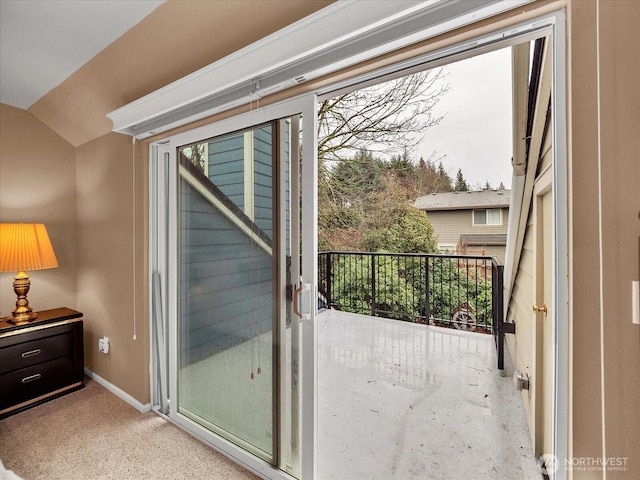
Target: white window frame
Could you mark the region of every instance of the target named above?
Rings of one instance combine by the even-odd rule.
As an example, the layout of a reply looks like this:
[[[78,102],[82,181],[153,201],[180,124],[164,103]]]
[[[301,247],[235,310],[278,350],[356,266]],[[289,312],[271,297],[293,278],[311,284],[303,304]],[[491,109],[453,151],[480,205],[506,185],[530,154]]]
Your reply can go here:
[[[503,213],[502,208],[482,208],[478,209],[473,209],[471,213],[472,217],[472,226],[485,226],[489,227],[494,226],[500,226],[504,224]],[[489,211],[498,211],[499,215],[499,223],[488,223],[489,215]],[[485,211],[485,219],[488,221],[485,223],[476,223],[476,219],[475,214],[478,211]]]
[[[438,248],[439,252],[446,253],[455,253],[456,251],[456,244],[452,243],[438,243]]]

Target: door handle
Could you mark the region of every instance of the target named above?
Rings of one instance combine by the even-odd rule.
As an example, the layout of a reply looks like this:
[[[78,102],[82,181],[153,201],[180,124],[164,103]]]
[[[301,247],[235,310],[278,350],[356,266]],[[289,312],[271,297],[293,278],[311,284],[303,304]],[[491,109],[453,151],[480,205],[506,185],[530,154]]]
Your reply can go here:
[[[292,307],[294,312],[298,317],[302,318],[302,314],[299,310],[299,303],[298,301],[299,295],[302,291],[303,290],[302,286],[300,287],[295,289],[293,295],[293,307]]]
[[[533,308],[533,312],[536,313],[543,313],[545,317],[547,316],[548,312],[548,308],[546,304],[544,304],[541,306],[534,305]]]
[[[311,313],[301,313],[299,306],[299,298],[300,294],[304,291],[311,291],[311,284],[306,283],[294,290],[293,296],[293,312],[299,317],[306,320],[311,318]]]

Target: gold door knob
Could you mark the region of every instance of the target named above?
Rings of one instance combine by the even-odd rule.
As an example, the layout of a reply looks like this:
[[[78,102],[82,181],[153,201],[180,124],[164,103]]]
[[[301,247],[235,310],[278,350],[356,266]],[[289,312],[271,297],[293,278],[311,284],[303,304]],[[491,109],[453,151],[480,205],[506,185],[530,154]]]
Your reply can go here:
[[[535,305],[533,307],[533,312],[536,313],[543,313],[546,318],[548,311],[548,309],[545,303],[542,307]]]

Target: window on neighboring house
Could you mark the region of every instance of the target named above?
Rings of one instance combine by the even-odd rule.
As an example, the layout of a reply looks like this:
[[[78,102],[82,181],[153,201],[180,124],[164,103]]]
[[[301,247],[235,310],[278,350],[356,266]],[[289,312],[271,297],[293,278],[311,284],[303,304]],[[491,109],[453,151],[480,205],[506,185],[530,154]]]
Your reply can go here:
[[[456,246],[455,244],[445,243],[439,243],[438,245],[438,249],[440,253],[456,253]]]
[[[502,225],[502,217],[500,209],[481,209],[473,211],[473,225]]]

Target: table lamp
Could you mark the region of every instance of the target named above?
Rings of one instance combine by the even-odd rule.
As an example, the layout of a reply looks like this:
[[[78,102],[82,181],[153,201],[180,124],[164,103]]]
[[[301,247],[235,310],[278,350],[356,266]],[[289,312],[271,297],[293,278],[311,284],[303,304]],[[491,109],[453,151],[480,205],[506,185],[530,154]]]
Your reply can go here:
[[[13,287],[17,297],[16,307],[11,316],[7,317],[7,321],[14,324],[21,324],[30,322],[37,318],[37,313],[32,311],[27,299],[27,294],[30,288],[30,278],[26,271],[53,268],[59,266],[44,224],[4,223],[0,223],[0,272],[17,272],[13,282]]]

